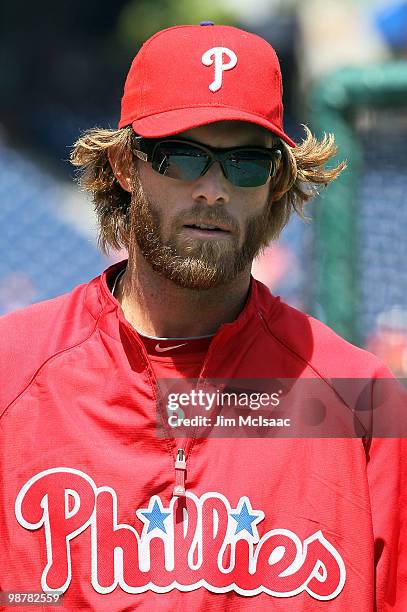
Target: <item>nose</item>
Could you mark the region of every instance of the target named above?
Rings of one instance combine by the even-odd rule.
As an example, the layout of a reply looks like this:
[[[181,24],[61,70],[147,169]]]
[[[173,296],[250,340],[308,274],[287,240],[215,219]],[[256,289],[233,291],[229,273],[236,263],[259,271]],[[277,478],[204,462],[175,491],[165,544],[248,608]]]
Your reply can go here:
[[[209,168],[206,173],[194,181],[192,196],[194,200],[204,202],[209,205],[218,204],[227,204],[230,200],[229,183],[224,174],[219,162],[214,162]]]

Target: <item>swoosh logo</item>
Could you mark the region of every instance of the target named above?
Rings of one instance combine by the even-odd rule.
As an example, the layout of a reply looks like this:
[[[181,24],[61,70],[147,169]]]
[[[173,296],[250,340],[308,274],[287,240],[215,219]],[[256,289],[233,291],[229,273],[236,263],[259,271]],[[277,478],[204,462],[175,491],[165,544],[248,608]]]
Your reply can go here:
[[[176,348],[177,348],[188,345],[187,344],[187,343],[180,344],[167,347],[160,347],[159,343],[155,345],[155,350],[160,353],[162,352],[166,352]]]

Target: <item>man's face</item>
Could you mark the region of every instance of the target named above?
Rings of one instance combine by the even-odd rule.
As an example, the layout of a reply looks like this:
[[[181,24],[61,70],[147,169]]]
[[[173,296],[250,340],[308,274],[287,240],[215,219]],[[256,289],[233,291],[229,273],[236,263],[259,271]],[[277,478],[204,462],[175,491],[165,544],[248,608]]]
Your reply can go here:
[[[183,181],[164,176],[153,170],[150,163],[138,160],[132,199],[132,218],[130,240],[135,237],[136,242],[128,246],[131,253],[132,248],[139,249],[153,269],[182,287],[194,289],[208,289],[229,283],[242,272],[250,268],[252,260],[267,243],[269,238],[270,205],[267,205],[270,189],[270,181],[259,187],[236,187],[224,176],[219,163],[214,163],[205,174],[192,181]],[[217,148],[251,145],[269,147],[272,143],[271,135],[261,128],[249,123],[225,121],[189,130],[177,135],[177,138],[188,139]],[[215,230],[199,229],[197,225],[217,226]]]

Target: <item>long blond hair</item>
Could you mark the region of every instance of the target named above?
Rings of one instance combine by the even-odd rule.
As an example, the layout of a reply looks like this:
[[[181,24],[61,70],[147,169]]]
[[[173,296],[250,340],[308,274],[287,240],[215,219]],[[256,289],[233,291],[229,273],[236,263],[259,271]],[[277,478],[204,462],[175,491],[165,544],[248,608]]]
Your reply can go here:
[[[115,130],[111,129],[94,128],[84,132],[74,145],[71,156],[71,163],[78,169],[80,186],[91,194],[99,224],[99,245],[104,253],[112,249],[128,248],[128,230],[130,219],[131,194],[121,187],[113,172],[108,156],[109,149],[115,146],[116,154],[130,163],[134,163],[135,136],[131,126]],[[305,219],[304,206],[317,192],[319,185],[327,185],[336,178],[347,165],[344,161],[329,170],[324,166],[337,152],[333,134],[324,135],[320,142],[305,125],[306,138],[295,149],[283,144],[281,161],[268,202],[270,207],[269,241],[277,238],[281,231],[288,222],[293,210]]]

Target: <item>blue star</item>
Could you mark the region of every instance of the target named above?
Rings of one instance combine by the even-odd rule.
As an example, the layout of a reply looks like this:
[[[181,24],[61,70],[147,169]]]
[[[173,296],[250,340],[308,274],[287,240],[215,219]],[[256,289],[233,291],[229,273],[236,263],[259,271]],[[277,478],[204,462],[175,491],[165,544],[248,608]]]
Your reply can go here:
[[[162,505],[158,503],[158,498],[156,498],[152,507],[151,506],[152,500],[151,498],[148,510],[142,511],[141,509],[137,511],[137,515],[146,525],[148,520],[148,525],[147,534],[154,529],[157,528],[166,533],[166,529],[164,525],[164,522],[172,512],[164,512]]]
[[[252,536],[257,539],[258,535],[256,526],[264,517],[264,513],[261,511],[253,511],[250,502],[248,498],[241,498],[235,513],[231,513],[230,515],[237,523],[235,535],[244,530],[245,530]],[[252,527],[254,527],[256,533],[253,533]]]

